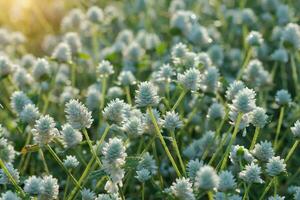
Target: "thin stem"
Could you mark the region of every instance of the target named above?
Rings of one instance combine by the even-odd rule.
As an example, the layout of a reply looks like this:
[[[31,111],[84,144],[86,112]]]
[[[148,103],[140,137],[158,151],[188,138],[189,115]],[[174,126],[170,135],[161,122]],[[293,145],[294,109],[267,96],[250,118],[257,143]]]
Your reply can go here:
[[[280,65],[281,75],[282,83],[282,87],[285,89],[287,89],[288,85],[287,80],[287,73],[285,69],[286,69],[286,67],[282,62]]]
[[[154,157],[156,161],[156,163],[160,163],[160,162],[157,152],[156,143],[154,143],[156,142],[152,143],[152,150]],[[163,186],[164,184],[162,176],[160,174],[156,175],[159,177],[159,180],[161,188],[165,187]]]
[[[105,104],[105,97],[106,93],[107,81],[106,77],[103,77],[101,82],[102,84],[101,94],[100,109],[100,114],[103,109]]]
[[[164,149],[173,167],[176,172],[177,176],[181,177],[182,176],[171,154],[163,137],[160,131],[160,127],[159,129],[157,122],[155,118],[151,107],[148,107],[148,111],[150,115],[152,122],[154,125],[156,133],[159,138]]]
[[[131,95],[130,94],[130,90],[129,86],[126,86],[125,88],[126,96],[128,104],[132,105]]]
[[[86,139],[88,144],[93,157],[95,158],[98,165],[100,166],[102,165],[100,159],[99,159],[95,150],[90,139],[86,129],[84,127],[83,132],[83,133]]]
[[[12,79],[11,75],[8,75],[7,78],[10,84],[10,86],[11,84],[14,90],[19,90],[18,86],[16,85]]]
[[[242,119],[243,114],[242,113],[238,113],[238,114],[234,130],[229,143],[226,150],[224,155],[223,158],[223,159],[220,170],[223,170],[226,166],[228,158],[229,153],[231,149],[231,147],[233,144],[235,140],[239,129],[240,123]]]
[[[95,187],[95,190],[101,186],[106,179],[106,178],[104,175],[97,183]]]
[[[0,166],[3,170],[3,171],[7,177],[8,177],[10,181],[16,189],[17,190],[21,193],[22,197],[25,197],[26,195],[22,188],[18,185],[16,180],[14,178],[9,171],[1,158],[0,159]]]
[[[280,62],[275,62],[275,63],[272,69],[271,74],[271,82],[273,82],[275,76],[279,63]]]
[[[229,113],[227,109],[226,113],[221,122],[216,130],[216,136],[219,137],[221,131],[224,124],[228,117],[228,113]]]
[[[119,184],[116,186],[118,186],[119,194],[122,200],[125,200],[125,197],[121,188]]]
[[[277,193],[277,181],[278,183],[277,177],[274,177],[274,197],[276,197]]]
[[[298,140],[296,140],[293,145],[291,149],[289,151],[285,159],[285,162],[287,162],[290,158],[297,147],[300,141]]]
[[[76,185],[74,189],[71,192],[67,199],[70,200],[74,199],[74,198],[81,187],[80,188],[81,183],[85,180],[89,173],[94,161],[95,161],[95,159],[93,156],[92,158],[89,162],[84,171],[82,174],[82,175],[78,181],[78,185]]]
[[[263,200],[265,196],[271,187],[274,181],[274,176],[270,181],[269,183],[264,190],[262,195],[261,196],[259,200]]]
[[[40,149],[39,148],[39,152],[43,163],[46,174],[49,174],[49,170],[45,159],[43,151]]]
[[[51,149],[50,145],[47,144],[46,147],[48,151],[49,151],[52,156],[60,166],[66,173],[71,179],[73,183],[79,187],[81,187],[78,182],[70,172],[64,165],[63,163],[52,148]]]
[[[95,24],[92,28],[92,45],[94,58],[94,62],[97,63],[98,59],[97,60],[98,52],[98,48],[99,50],[98,45],[99,45],[98,43],[97,32],[97,28]]]
[[[69,186],[70,178],[68,175],[67,179],[64,191],[64,194],[63,199],[66,199],[67,194]],[[70,171],[70,173],[71,173],[71,172]]]
[[[147,145],[142,152],[141,155],[144,155],[148,150],[154,141],[155,141],[156,137],[157,136],[153,136],[149,142],[148,141]]]
[[[99,141],[98,142],[96,149],[97,152],[99,148],[101,146],[105,139],[107,135],[108,134],[111,127],[110,125],[107,125]]]
[[[76,87],[76,67],[75,63],[71,62],[70,65],[72,71],[71,72],[71,79],[72,87]]]
[[[208,164],[211,165],[221,150],[226,142],[229,135],[233,128],[233,126],[231,126],[228,131],[227,131],[225,136],[221,142],[221,144],[220,144],[215,152],[211,158]]]
[[[80,188],[81,183],[83,183],[83,182],[88,175],[92,167],[93,163],[97,157],[98,156],[93,155],[86,167],[83,173],[78,182],[79,184],[79,186],[76,185],[76,186],[71,192],[68,198],[68,200],[72,200],[76,195],[78,191]],[[109,131],[111,126],[109,125],[108,125],[105,130],[100,139],[96,147],[96,151],[98,151],[99,147],[101,146],[107,135]],[[100,164],[99,166],[101,166]]]
[[[176,137],[174,131],[171,131],[172,143],[178,158],[182,169],[183,173],[186,174],[185,166],[181,156],[180,151],[178,147],[177,140],[176,142]]]
[[[276,150],[278,142],[278,141],[280,130],[282,125],[283,119],[285,108],[283,105],[280,110],[279,120],[277,126],[275,139],[274,144]]]
[[[249,184],[246,189],[243,197],[243,200],[248,199],[249,199],[248,195],[249,189],[250,191],[251,184]]]
[[[27,155],[28,156],[30,155],[23,153],[25,154],[22,154],[20,162],[18,168],[20,170],[24,163],[26,156]],[[26,140],[24,146],[26,146],[30,143],[31,139],[31,134],[29,131],[27,134]]]
[[[183,90],[178,98],[176,102],[172,108],[172,112],[173,111],[177,108],[184,97],[186,95],[187,91],[185,90]]]
[[[249,150],[252,150],[253,149],[259,134],[260,130],[259,126],[258,128],[257,126],[255,129],[255,132],[250,146]]]
[[[166,96],[169,103],[170,100],[170,83],[168,80],[165,84],[165,85]]]
[[[252,49],[250,46],[247,50],[245,58],[242,66],[239,71],[237,76],[237,80],[240,80],[246,67],[248,64],[252,54]]]
[[[30,161],[31,156],[31,152],[28,152],[28,154],[23,165],[22,169],[21,170],[21,174],[25,172],[27,169],[28,165]]]
[[[298,96],[299,89],[298,76],[297,67],[295,61],[294,55],[291,53],[290,57],[291,61],[292,71],[293,78],[295,91],[296,96]]]
[[[142,200],[146,199],[145,198],[145,183],[143,181],[142,186]]]
[[[208,197],[209,200],[213,200],[214,198],[213,199],[213,195],[212,191],[208,191],[207,193]]]
[[[101,125],[102,113],[103,107],[104,109],[105,102],[106,88],[107,82],[106,77],[103,77],[101,83],[102,88],[101,89],[100,104],[99,111],[99,115],[98,128],[96,129],[99,129]]]
[[[46,96],[41,96],[44,97],[44,105],[42,109],[42,114],[45,114],[48,108],[49,104],[49,97],[50,91],[49,91]]]

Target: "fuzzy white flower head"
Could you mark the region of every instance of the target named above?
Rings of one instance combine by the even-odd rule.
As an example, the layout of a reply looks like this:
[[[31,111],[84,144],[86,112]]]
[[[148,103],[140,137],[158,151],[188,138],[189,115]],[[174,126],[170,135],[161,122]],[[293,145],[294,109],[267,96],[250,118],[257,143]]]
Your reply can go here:
[[[4,162],[11,163],[13,162],[16,156],[16,151],[14,149],[13,145],[10,144],[6,138],[1,138],[1,134],[0,137],[0,157]]]
[[[192,184],[188,178],[179,178],[174,182],[170,188],[171,192],[174,196],[180,200],[186,200],[186,199],[190,200],[194,200],[196,199],[194,194],[193,193]]]
[[[46,116],[42,116],[37,120],[36,121],[34,127],[32,130],[33,136],[35,142],[41,145],[47,144],[51,142],[53,138],[59,134],[59,132],[55,127],[56,125],[54,119],[48,115],[44,115]]]
[[[76,32],[68,32],[66,35],[65,33],[64,40],[69,46],[73,55],[75,55],[81,52],[82,46],[79,36]]]
[[[125,158],[126,160],[127,155],[125,151],[126,149],[121,139],[115,138],[110,138],[108,142],[104,144],[102,149],[103,159],[103,167],[105,172],[110,176],[111,180],[112,181],[108,181],[106,186],[105,186],[110,192],[114,191],[114,187],[117,185],[122,186],[122,180],[124,176],[125,172],[122,168],[125,163]]]
[[[195,181],[194,186],[199,189],[209,190],[213,190],[213,189],[218,187],[219,183],[219,177],[216,172],[215,169],[210,166],[206,165],[199,169],[195,178]]]
[[[55,48],[52,54],[52,58],[58,61],[59,62],[65,63],[69,63],[71,60],[71,50],[68,44],[64,42],[62,42],[58,44]]]
[[[239,173],[239,177],[243,180],[248,183],[262,183],[264,182],[261,178],[260,176],[262,172],[261,171],[261,167],[254,163],[249,164],[251,165],[246,165],[244,170]]]
[[[1,55],[0,56],[0,76],[2,77],[6,76],[11,73],[12,73],[13,69],[13,67],[11,62],[7,56]]]
[[[76,129],[89,128],[91,127],[93,120],[91,114],[88,110],[82,103],[77,100],[71,99],[66,105],[65,109],[66,117],[68,122],[72,127]]]
[[[256,107],[255,102],[255,96],[256,94],[254,90],[247,88],[243,88],[245,89],[240,90],[237,94],[233,100],[233,104],[232,104],[237,111],[243,113],[247,113],[251,111]]]
[[[52,177],[52,175],[48,175],[50,176],[44,176],[42,181],[41,184],[41,189],[39,197],[40,200],[54,200],[58,198],[59,190],[58,180],[57,179]]]
[[[62,130],[61,132],[64,142],[64,144],[66,148],[70,148],[73,147],[81,142],[83,137],[82,136],[81,132],[75,129],[69,124],[66,124],[62,126]]]
[[[100,78],[106,78],[113,74],[114,74],[114,70],[112,65],[109,61],[105,60],[102,60],[99,64],[97,68],[97,72],[98,72]]]
[[[296,139],[300,139],[300,120],[297,120],[294,124],[294,125],[295,126],[291,127],[291,132],[292,130],[293,135]]]
[[[42,81],[48,79],[50,76],[50,72],[51,74],[49,63],[46,59],[42,58],[38,58],[33,67],[32,72],[33,76],[36,81]]]
[[[99,23],[103,21],[104,17],[104,15],[102,9],[96,6],[93,6],[89,8],[86,15],[87,15],[87,17],[91,22],[95,23]]]
[[[201,76],[200,71],[194,68],[190,68],[182,74],[178,74],[177,80],[186,90],[197,91],[200,87]]]
[[[104,162],[107,162],[107,164],[120,167],[124,164],[125,164],[125,159],[127,156],[126,152],[125,151],[126,149],[121,139],[117,138],[110,138],[108,142],[103,145],[102,153],[104,156]]]
[[[160,98],[159,99],[158,92],[157,87],[156,87],[150,82],[143,82],[138,85],[138,89],[136,92],[135,100],[138,107],[156,106],[159,102]]]

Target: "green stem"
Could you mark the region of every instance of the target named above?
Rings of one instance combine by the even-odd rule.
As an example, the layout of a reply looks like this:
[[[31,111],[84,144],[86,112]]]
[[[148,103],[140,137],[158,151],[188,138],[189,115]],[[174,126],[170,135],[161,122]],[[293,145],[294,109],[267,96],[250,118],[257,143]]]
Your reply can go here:
[[[172,112],[173,111],[177,108],[184,97],[186,95],[187,91],[185,90],[183,90],[178,98],[176,102],[172,108]]]
[[[27,154],[22,154],[20,162],[18,167],[19,171],[22,167],[24,163],[26,156],[30,156]],[[29,131],[27,134],[26,140],[24,146],[26,146],[30,143],[31,139],[31,134]]]
[[[49,97],[50,91],[49,91],[46,96],[42,96],[44,97],[44,105],[42,110],[42,114],[45,114],[48,108],[49,104]]]
[[[212,191],[208,191],[207,193],[208,197],[209,200],[213,200],[214,198],[213,199],[213,195]]]
[[[153,136],[149,142],[147,144],[143,151],[142,151],[141,155],[143,155],[147,152],[154,141],[155,141],[156,137],[157,136]]]
[[[176,142],[176,137],[174,131],[171,131],[172,143],[178,158],[183,172],[185,176],[186,173],[185,166],[181,156],[180,151],[178,147],[177,140]]]
[[[293,78],[295,91],[296,96],[298,96],[299,89],[298,76],[297,67],[295,61],[294,55],[292,53],[290,56],[291,61],[292,71]]]
[[[122,189],[119,184],[117,185],[118,187],[119,194],[122,200],[125,200],[125,197],[123,193]]]
[[[282,62],[280,65],[281,75],[282,83],[282,87],[285,89],[287,89],[288,85],[287,80],[287,76],[286,67]]]
[[[296,140],[293,145],[291,149],[289,151],[285,159],[285,162],[287,162],[290,158],[297,147],[300,141],[298,140]]]
[[[70,179],[69,175],[67,178],[66,184],[64,190],[64,194],[63,199],[65,200],[67,195],[69,185]],[[71,172],[70,171],[70,173],[71,173]]]
[[[274,197],[276,197],[277,193],[277,181],[278,183],[277,177],[274,177]]]
[[[23,197],[27,196],[26,195],[22,188],[18,185],[16,180],[14,178],[9,171],[1,158],[0,159],[0,166],[3,170],[3,171],[7,177],[8,177],[10,181],[16,189],[17,190],[19,191],[22,196]]]
[[[236,80],[240,80],[242,77],[244,71],[249,62],[250,59],[252,55],[252,51],[251,47],[249,47],[246,53],[246,54],[243,64],[238,73],[237,78]]]
[[[150,115],[152,122],[154,125],[156,133],[159,138],[164,149],[173,167],[177,175],[177,176],[181,177],[182,176],[170,152],[164,139],[158,126],[157,122],[155,118],[151,107],[148,107],[148,111]]]
[[[111,125],[107,125],[99,141],[98,142],[96,149],[97,152],[98,150],[104,141],[109,132],[109,131],[111,127]]]
[[[228,158],[229,153],[231,149],[231,147],[233,144],[235,140],[239,129],[240,123],[242,119],[243,114],[242,113],[238,113],[238,114],[234,130],[229,143],[226,150],[224,155],[223,158],[223,159],[220,170],[223,170],[226,166]]]
[[[271,187],[274,181],[274,178],[272,178],[269,183],[264,190],[262,195],[261,196],[259,200],[263,200],[265,196]]]
[[[18,86],[16,85],[11,76],[12,75],[8,75],[7,78],[8,78],[8,82],[9,82],[11,86],[12,84],[13,89],[17,91],[19,90]]]
[[[252,150],[253,149],[258,137],[260,130],[260,129],[261,128],[257,127],[256,126],[255,131],[250,147],[249,150]]]
[[[71,79],[72,87],[76,87],[76,67],[75,63],[71,62],[70,65],[72,71],[71,72]]]
[[[132,105],[131,95],[130,94],[130,90],[129,86],[126,86],[125,88],[126,96],[128,104]]]
[[[95,187],[95,190],[101,186],[106,179],[106,178],[104,175],[97,183]]]
[[[145,198],[145,185],[144,187],[145,183],[143,181],[142,186],[142,200],[146,199]]]
[[[77,193],[81,187],[80,188],[81,183],[85,180],[89,173],[94,161],[95,161],[95,159],[93,156],[92,158],[89,162],[80,178],[78,182],[78,186],[77,184],[74,189],[71,192],[67,199],[69,200],[73,200]]]
[[[97,33],[97,28],[95,24],[92,28],[92,45],[94,57],[94,63],[95,61],[94,65],[95,64],[98,62],[97,55],[98,57],[98,44],[99,46],[98,42]]]
[[[277,62],[275,62],[275,64],[273,68],[272,67],[271,76],[271,82],[273,82],[275,76],[279,63]]]
[[[102,113],[103,107],[104,109],[105,102],[105,98],[106,92],[107,82],[106,77],[103,77],[101,83],[101,87],[102,85],[101,89],[100,104],[99,111],[98,128],[96,129],[99,129],[101,125]]]
[[[225,115],[222,120],[220,124],[216,130],[216,137],[219,137],[221,131],[224,124],[228,117],[228,112],[229,114],[228,110],[227,110]]]
[[[226,142],[228,137],[229,137],[229,135],[231,132],[233,128],[233,126],[231,126],[227,132],[226,133],[226,134],[221,142],[221,143],[218,147],[216,151],[213,155],[209,162],[209,165],[211,165],[219,153],[222,149]],[[220,162],[221,164],[221,161]]]
[[[101,94],[100,109],[100,114],[103,109],[105,104],[105,97],[106,93],[107,81],[106,77],[103,77],[101,82],[102,84]]]
[[[156,142],[152,143],[152,150],[154,157],[156,161],[157,164],[158,162],[158,166],[160,162],[157,152],[156,143],[154,143]],[[163,188],[164,182],[163,183],[163,179],[161,175],[161,174],[156,175],[159,177],[159,180],[161,188]]]
[[[243,197],[243,200],[248,199],[249,199],[248,195],[249,189],[250,191],[251,184],[249,184],[246,189]]]
[[[46,174],[49,174],[49,170],[45,159],[43,151],[40,149],[39,148],[39,152],[43,163]]]
[[[27,169],[28,165],[30,161],[31,156],[31,152],[26,153],[28,154],[26,157],[24,164],[21,170],[21,174],[23,174]]]
[[[98,165],[100,166],[102,165],[100,159],[99,159],[95,150],[90,139],[86,129],[84,127],[83,132],[83,133],[86,139],[88,144],[93,157],[95,158]]]
[[[274,144],[275,149],[277,148],[279,135],[283,120],[283,119],[285,108],[283,105],[280,110],[279,120],[277,126],[275,139]]]
[[[64,165],[63,163],[52,148],[51,148],[49,144],[47,144],[46,147],[48,151],[49,151],[52,156],[60,166],[66,173],[71,179],[74,184],[79,187],[81,187],[78,182],[70,172]]]
[[[83,173],[78,182],[79,184],[79,186],[76,185],[76,186],[71,192],[68,198],[68,200],[72,200],[76,195],[78,191],[80,188],[81,183],[83,183],[83,182],[88,175],[92,167],[94,160],[95,162],[96,157],[97,156],[93,155],[86,167]],[[108,125],[105,130],[100,139],[96,147],[96,151],[98,151],[99,147],[101,146],[105,139],[109,131],[111,126],[109,125]]]

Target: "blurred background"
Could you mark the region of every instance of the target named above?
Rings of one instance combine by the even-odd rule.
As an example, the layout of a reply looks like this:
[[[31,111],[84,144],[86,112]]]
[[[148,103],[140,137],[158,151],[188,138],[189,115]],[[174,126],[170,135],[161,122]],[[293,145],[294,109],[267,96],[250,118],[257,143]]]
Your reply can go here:
[[[27,44],[26,49],[34,54],[38,55],[42,53],[40,50],[41,48],[41,42],[44,36],[48,34],[58,33],[60,28],[60,22],[65,13],[69,10],[75,7],[86,8],[93,4],[102,5],[106,3],[102,0],[45,0],[0,0],[0,6],[1,10],[0,15],[0,28],[6,28],[12,31],[19,31],[23,33],[26,37],[29,40]]]

